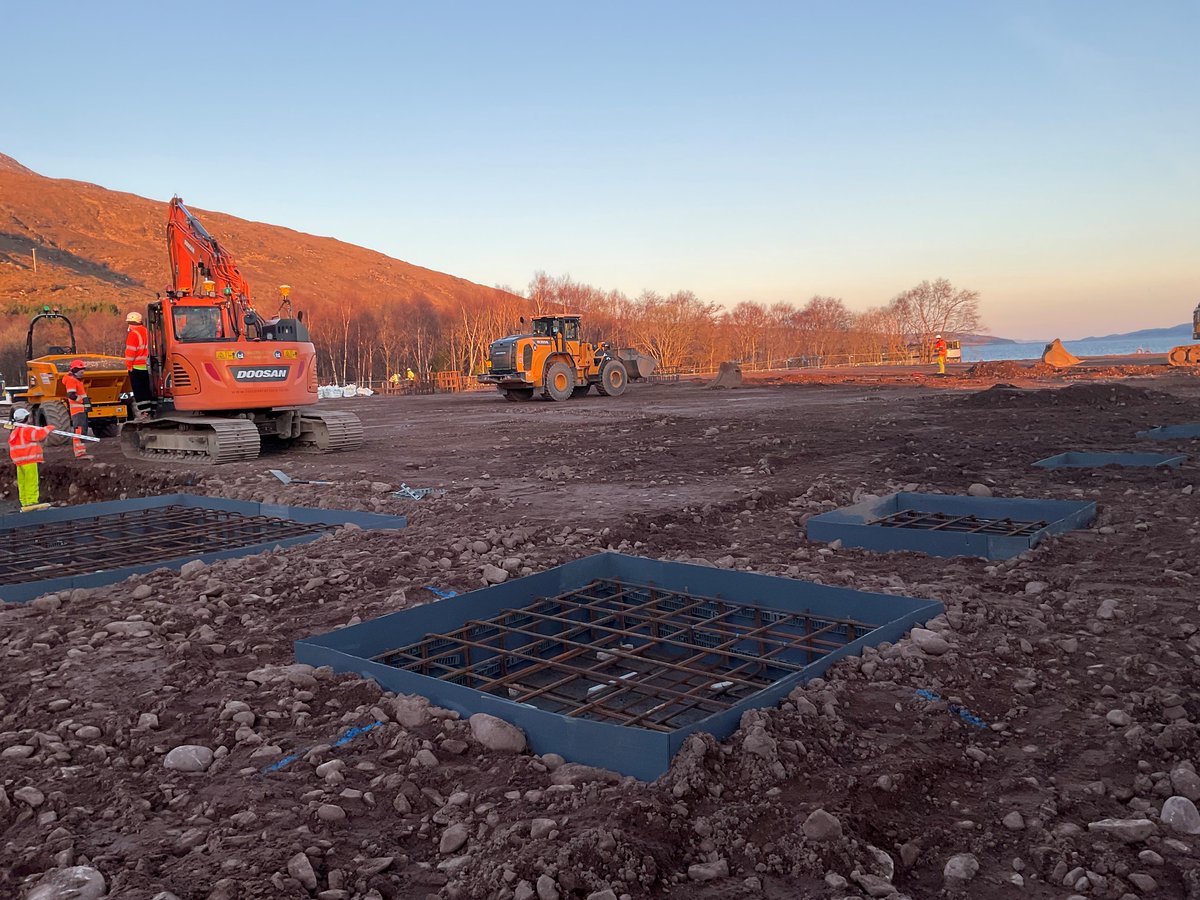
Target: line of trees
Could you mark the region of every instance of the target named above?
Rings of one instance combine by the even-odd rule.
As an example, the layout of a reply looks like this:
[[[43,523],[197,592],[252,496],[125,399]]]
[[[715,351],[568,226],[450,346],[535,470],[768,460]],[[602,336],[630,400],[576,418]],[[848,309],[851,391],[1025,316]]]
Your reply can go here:
[[[382,381],[392,373],[446,371],[468,374],[482,371],[490,341],[521,331],[521,316],[566,312],[582,314],[586,339],[636,347],[656,358],[661,368],[714,368],[726,359],[762,367],[785,366],[791,360],[827,360],[852,355],[860,359],[901,357],[915,347],[922,359],[929,359],[934,334],[953,335],[980,331],[979,292],[956,287],[944,279],[923,282],[899,294],[883,305],[860,312],[851,311],[839,297],[815,296],[802,303],[764,304],[746,301],[726,309],[684,290],[664,295],[648,290],[634,298],[538,271],[524,293],[501,287],[491,300],[465,303],[419,296],[402,300],[365,291],[325,299],[307,318],[317,352],[322,382]],[[83,301],[62,309],[73,319],[81,351],[121,354],[125,332],[122,310],[111,304]],[[0,328],[0,371],[11,380],[23,380],[25,331],[34,308],[10,308]]]
[[[342,381],[381,380],[410,366],[417,372],[449,370],[467,374],[481,372],[490,341],[521,331],[519,317],[564,312],[582,314],[585,338],[636,348],[655,357],[663,368],[714,368],[725,359],[763,367],[784,366],[790,361],[840,358],[845,355],[883,360],[908,355],[914,347],[922,360],[931,359],[933,336],[975,333],[981,329],[980,293],[956,287],[946,280],[924,281],[878,307],[853,313],[839,297],[815,296],[801,304],[781,302],[768,305],[747,301],[726,309],[684,290],[665,295],[647,290],[635,298],[538,271],[523,295],[504,287],[505,299],[478,306],[436,307],[426,298],[374,306],[358,296],[344,298],[334,315],[310,323],[321,355],[322,371]]]

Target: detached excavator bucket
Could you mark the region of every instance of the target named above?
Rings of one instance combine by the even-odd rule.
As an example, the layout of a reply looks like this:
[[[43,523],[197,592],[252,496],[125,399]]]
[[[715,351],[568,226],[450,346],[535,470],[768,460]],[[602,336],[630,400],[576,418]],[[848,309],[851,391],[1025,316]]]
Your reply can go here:
[[[1081,360],[1065,349],[1060,339],[1056,339],[1046,346],[1042,356],[1042,362],[1058,368],[1065,368],[1080,364]]]

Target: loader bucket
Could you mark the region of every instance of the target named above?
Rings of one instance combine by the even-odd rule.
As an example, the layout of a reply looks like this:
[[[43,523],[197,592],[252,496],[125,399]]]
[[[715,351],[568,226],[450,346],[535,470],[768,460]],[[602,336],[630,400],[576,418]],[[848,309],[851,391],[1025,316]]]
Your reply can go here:
[[[739,363],[727,361],[721,363],[717,377],[707,385],[707,389],[731,389],[741,387],[743,380],[742,372]]]
[[[634,348],[621,348],[617,354],[618,359],[623,363],[627,371],[629,380],[640,380],[648,378],[653,372],[657,365],[657,361],[652,357],[642,354]]]
[[[1051,343],[1046,345],[1042,357],[1042,362],[1057,368],[1064,368],[1077,365],[1082,361],[1064,348],[1060,339],[1056,339]]]

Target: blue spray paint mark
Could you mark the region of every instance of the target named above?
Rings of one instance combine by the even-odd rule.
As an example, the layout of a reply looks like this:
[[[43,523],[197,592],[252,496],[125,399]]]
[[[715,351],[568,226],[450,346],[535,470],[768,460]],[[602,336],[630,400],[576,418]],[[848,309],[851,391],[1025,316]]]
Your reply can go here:
[[[438,597],[442,599],[448,599],[457,596],[457,592],[452,590],[446,591],[441,590],[432,586],[426,586],[426,590]]]
[[[948,703],[948,710],[969,724],[982,729],[990,728],[987,723],[973,714],[966,708],[953,703]],[[917,697],[934,702],[940,702],[943,698],[935,692],[925,689],[917,689],[915,693]]]
[[[336,748],[344,745],[360,735],[382,726],[382,722],[376,721],[364,726],[351,728],[332,743],[331,747]],[[312,747],[308,747],[284,757],[260,770],[261,774],[269,774],[280,770],[306,754]]]

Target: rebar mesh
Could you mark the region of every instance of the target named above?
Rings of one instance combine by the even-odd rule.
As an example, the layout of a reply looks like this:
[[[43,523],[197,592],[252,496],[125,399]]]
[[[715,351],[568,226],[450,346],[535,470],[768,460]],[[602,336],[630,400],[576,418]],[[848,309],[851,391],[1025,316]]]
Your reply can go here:
[[[1048,527],[1049,523],[1045,521],[1034,522],[1014,520],[1010,518],[990,518],[971,515],[955,515],[937,512],[923,512],[909,509],[896,512],[872,521],[867,524],[891,527],[959,533],[973,533],[1012,537],[1031,536]]]
[[[558,714],[669,732],[728,708],[872,630],[871,624],[762,607],[609,579],[601,579],[559,595],[534,599],[527,607],[502,610],[487,620],[469,620],[447,634],[429,634],[414,643],[373,656],[374,661],[500,696]]]
[[[327,524],[308,524],[275,517],[247,515],[235,512],[195,507],[169,506],[110,514],[62,522],[22,526],[9,530],[0,549],[0,582],[23,583],[91,573],[245,547],[332,530],[335,526]]]

